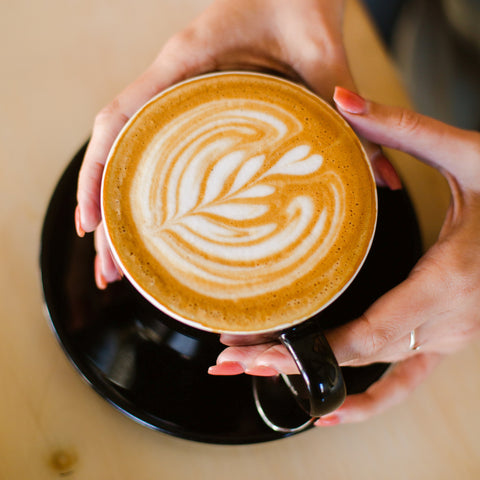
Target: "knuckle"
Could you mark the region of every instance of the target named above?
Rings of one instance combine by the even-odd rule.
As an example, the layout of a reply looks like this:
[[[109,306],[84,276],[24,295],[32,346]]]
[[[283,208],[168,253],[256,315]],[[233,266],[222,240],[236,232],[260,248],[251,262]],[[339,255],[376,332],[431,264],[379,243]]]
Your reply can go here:
[[[114,119],[119,119],[123,121],[128,121],[128,116],[122,112],[119,99],[117,97],[109,104],[100,110],[95,117],[94,126],[101,126],[110,123]]]
[[[421,126],[421,119],[422,117],[415,112],[411,110],[407,109],[401,109],[398,116],[397,121],[397,128],[404,134],[412,134],[419,130]]]
[[[106,123],[110,117],[111,115],[107,110],[106,106],[96,114],[94,121],[94,129],[96,129],[100,127]]]
[[[318,63],[321,59],[326,57],[327,52],[327,47],[324,42],[312,37],[308,37],[304,39],[303,38],[301,43],[302,47],[302,58],[307,62]]]
[[[109,129],[113,125],[122,127],[129,119],[129,116],[125,113],[123,111],[121,107],[120,101],[117,97],[109,104],[100,110],[95,117],[94,122],[94,130]]]
[[[311,69],[324,68],[327,64],[332,70],[338,70],[340,65],[347,65],[346,56],[345,51],[341,43],[335,42],[326,42],[325,38],[312,35],[304,34],[300,42],[301,46],[301,58],[296,60],[301,60],[305,66],[309,65]]]
[[[164,46],[154,63],[155,68],[161,69],[166,65],[175,65],[175,69],[179,78],[184,78],[189,76],[192,71],[198,73],[197,70],[206,71],[211,71],[215,70],[217,66],[217,62],[212,52],[212,44],[208,40],[207,34],[194,26],[190,26],[170,38]]]
[[[187,27],[187,28],[173,36],[168,40],[163,49],[163,54],[170,55],[175,57],[179,56],[183,56],[190,51],[200,42],[198,30],[192,27]]]
[[[374,326],[366,314],[358,319],[356,327],[351,332],[351,343],[354,355],[358,359],[367,359],[376,356],[391,340],[391,335],[389,331],[378,326]]]
[[[101,109],[97,114],[95,118],[95,123],[99,124],[103,122],[107,119],[114,115],[116,110],[118,110],[118,103],[119,103],[117,99],[116,99],[109,104]]]

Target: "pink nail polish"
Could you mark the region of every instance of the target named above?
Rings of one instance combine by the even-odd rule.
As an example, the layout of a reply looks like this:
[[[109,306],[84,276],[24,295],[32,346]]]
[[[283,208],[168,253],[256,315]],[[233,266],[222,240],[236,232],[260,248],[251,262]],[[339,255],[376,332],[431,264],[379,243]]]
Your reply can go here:
[[[319,418],[315,423],[316,426],[332,426],[337,425],[342,422],[338,414],[330,414],[329,415],[322,417]]]
[[[362,114],[366,113],[367,107],[367,103],[365,99],[359,95],[349,90],[339,86],[336,86],[333,98],[336,104],[339,109],[352,114]]]
[[[100,290],[104,290],[106,289],[108,284],[107,283],[105,279],[101,273],[98,273],[96,276],[96,282],[97,286]]]
[[[374,158],[375,168],[382,179],[391,190],[399,190],[403,188],[401,180],[395,169],[388,159],[384,155],[380,155]]]
[[[107,288],[107,282],[101,271],[101,263],[99,258],[98,255],[95,257],[94,266],[94,270],[95,280],[96,284],[99,289],[104,290]]]
[[[209,367],[208,373],[212,375],[236,375],[244,373],[244,367],[239,362],[231,361],[225,361],[227,362],[222,362],[216,365]]]
[[[75,224],[77,235],[82,238],[84,237],[85,233],[81,225],[81,221],[80,210],[79,206],[77,204],[75,211]]]

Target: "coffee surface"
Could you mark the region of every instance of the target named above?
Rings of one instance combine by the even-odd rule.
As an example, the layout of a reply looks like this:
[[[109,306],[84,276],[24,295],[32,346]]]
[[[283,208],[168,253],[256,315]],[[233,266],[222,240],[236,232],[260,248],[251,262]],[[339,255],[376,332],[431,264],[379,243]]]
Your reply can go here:
[[[103,211],[109,237],[117,258],[131,280],[138,286],[163,310],[171,315],[216,331],[252,332],[286,326],[311,316],[334,298],[349,282],[361,265],[371,242],[376,220],[376,201],[374,181],[359,140],[338,114],[304,88],[277,78],[262,75],[229,73],[198,78],[169,89],[145,106],[121,134],[111,153],[104,176]]]

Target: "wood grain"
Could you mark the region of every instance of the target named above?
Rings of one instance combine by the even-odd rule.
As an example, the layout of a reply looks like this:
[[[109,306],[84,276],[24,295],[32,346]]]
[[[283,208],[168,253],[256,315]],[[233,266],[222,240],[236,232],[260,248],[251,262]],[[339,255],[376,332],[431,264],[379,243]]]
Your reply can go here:
[[[38,268],[39,238],[43,217],[52,189],[70,157],[89,135],[95,113],[147,66],[165,40],[202,10],[208,1],[181,0],[101,1],[85,0],[38,2],[21,0],[0,6],[0,55],[2,59],[0,135],[0,241],[0,307],[3,331],[0,352],[0,480],[71,478],[76,479],[199,479],[298,479],[302,478],[343,479],[480,479],[480,417],[478,413],[480,344],[476,344],[448,359],[405,403],[364,424],[318,429],[281,441],[251,446],[215,446],[185,441],[149,430],[122,416],[86,385],[66,358],[44,319]],[[360,92],[377,100],[404,105],[410,103],[396,72],[358,3],[351,1],[347,9],[346,38],[351,63]],[[407,156],[392,154],[417,204],[426,243],[431,243],[436,236],[448,198],[441,177]]]

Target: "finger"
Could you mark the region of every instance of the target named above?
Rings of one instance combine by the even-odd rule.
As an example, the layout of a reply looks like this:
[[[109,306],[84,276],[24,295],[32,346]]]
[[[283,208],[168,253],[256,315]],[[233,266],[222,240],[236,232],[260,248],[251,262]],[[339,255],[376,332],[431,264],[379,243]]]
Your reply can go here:
[[[95,279],[98,288],[105,289],[108,284],[121,279],[122,275],[114,260],[110,250],[103,225],[101,223],[96,230],[94,236],[95,251],[97,252],[94,265],[95,273]]]
[[[413,346],[410,331],[408,334],[395,341],[389,343],[375,355],[364,359],[359,359],[355,361],[344,363],[343,366],[360,366],[375,363],[396,363],[405,360],[410,357],[428,351],[432,346],[431,338],[429,338],[427,345],[418,341],[417,340]],[[437,345],[434,345],[436,351],[438,352]],[[416,331],[422,330],[422,327]]]
[[[96,228],[100,221],[100,193],[102,173],[110,150],[117,136],[122,128],[138,109],[154,96],[171,85],[190,76],[199,74],[211,69],[211,60],[206,50],[191,44],[184,40],[176,40],[168,43],[162,52],[149,69],[130,85],[110,104],[99,113],[95,120],[92,134],[79,175],[77,194],[79,223],[77,230],[91,232]],[[177,38],[184,38],[179,35]]]
[[[276,343],[269,343],[260,345],[236,347],[229,347],[222,351],[217,359],[217,366],[221,367],[208,372],[218,374],[223,371],[224,367],[227,369],[232,362],[241,365],[245,373],[256,375],[273,375],[278,373],[293,374],[299,373],[296,365],[292,357],[283,345]]]
[[[478,179],[480,175],[480,163],[478,159],[480,151],[480,133],[471,131],[462,130],[404,108],[387,106],[382,105],[366,100],[352,92],[341,87],[336,87],[334,99],[338,109],[360,135],[376,143],[407,152],[421,159],[427,163],[441,170],[445,170],[455,176],[463,185],[478,189]]]
[[[81,225],[80,215],[80,211],[78,205],[77,205],[75,209],[74,219],[75,221],[75,227],[77,235],[82,238],[84,237],[86,232],[83,229]]]
[[[442,355],[432,354],[422,354],[408,359],[391,367],[382,378],[375,383],[364,393],[347,396],[342,406],[333,413],[321,418],[316,422],[317,426],[364,421],[373,416],[381,413],[405,400],[430,374],[442,359]]]
[[[236,375],[244,373],[244,369],[245,370],[243,365],[235,361],[226,362],[226,361],[219,364],[212,366],[208,367],[208,373],[211,375],[225,376]]]
[[[391,190],[399,190],[403,188],[402,182],[399,176],[391,162],[383,153],[382,149],[377,145],[362,138],[362,143],[364,147],[371,164],[375,179],[376,185],[382,187],[387,187]]]

